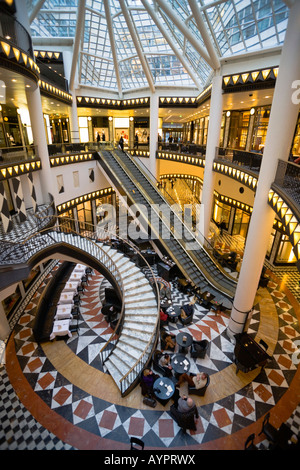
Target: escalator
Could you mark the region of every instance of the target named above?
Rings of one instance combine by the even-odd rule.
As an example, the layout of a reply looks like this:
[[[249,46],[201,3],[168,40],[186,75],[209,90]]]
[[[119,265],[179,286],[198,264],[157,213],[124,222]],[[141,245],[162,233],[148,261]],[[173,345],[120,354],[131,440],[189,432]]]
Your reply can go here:
[[[170,225],[162,216],[158,210],[154,210],[157,223],[157,231],[153,230],[152,220],[153,210],[153,205],[169,205],[155,185],[141,170],[131,157],[124,152],[116,150],[98,152],[98,164],[118,191],[120,195],[127,198],[128,205],[137,204],[143,205],[147,211],[142,218],[144,230],[151,234],[150,239],[155,232],[155,238],[164,248],[185,276],[191,280],[193,284],[202,290],[208,288],[221,301],[225,299],[233,299],[236,287],[236,281],[220,266],[212,258],[193,235],[185,226],[180,218],[171,210],[170,215]],[[193,244],[192,250],[189,247],[189,243]],[[173,228],[177,226],[177,233]],[[178,232],[182,236],[177,236]],[[138,221],[141,222],[141,216]]]

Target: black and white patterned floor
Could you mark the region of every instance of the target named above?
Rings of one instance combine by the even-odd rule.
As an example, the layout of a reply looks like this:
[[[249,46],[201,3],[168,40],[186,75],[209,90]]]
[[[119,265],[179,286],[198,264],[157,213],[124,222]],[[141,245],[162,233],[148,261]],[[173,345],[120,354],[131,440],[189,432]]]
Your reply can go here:
[[[112,442],[129,443],[129,434],[142,438],[148,447],[169,450],[184,446],[197,446],[212,442],[220,438],[225,438],[254,423],[268,411],[273,409],[284,396],[295,376],[298,365],[293,361],[294,345],[296,341],[300,341],[300,332],[298,320],[284,293],[280,291],[275,283],[270,282],[268,289],[278,312],[279,322],[278,340],[271,363],[247,386],[221,400],[200,407],[196,433],[190,430],[184,435],[167,411],[133,409],[129,406],[121,406],[93,396],[68,381],[51,363],[40,346],[35,343],[32,337],[31,326],[39,296],[46,284],[43,284],[24,312],[15,328],[14,337],[16,356],[25,379],[31,386],[33,395],[40,398],[58,416],[72,425],[75,434],[77,428]],[[5,365],[1,365],[0,373],[0,449],[66,449],[79,448],[72,445],[72,439],[63,442],[34,419],[18,398],[9,382]],[[193,335],[195,339],[208,339],[210,343],[208,354],[204,360],[197,359],[192,366],[191,371],[203,370],[211,375],[223,370],[233,362],[233,346],[226,335],[227,315],[216,316],[196,303],[194,323],[182,329],[181,323],[169,324],[170,329],[175,335],[180,331],[187,331]],[[95,272],[81,307],[82,317],[79,336],[75,335],[67,341],[68,347],[89,366],[101,371],[102,367],[99,357],[99,344],[104,342],[111,333],[101,313],[101,304],[99,293],[104,278]],[[259,306],[255,306],[248,332],[257,332],[260,318]],[[179,291],[172,285],[172,303],[180,305],[190,299]],[[295,409],[294,413],[290,416],[290,425],[299,428],[299,410]]]

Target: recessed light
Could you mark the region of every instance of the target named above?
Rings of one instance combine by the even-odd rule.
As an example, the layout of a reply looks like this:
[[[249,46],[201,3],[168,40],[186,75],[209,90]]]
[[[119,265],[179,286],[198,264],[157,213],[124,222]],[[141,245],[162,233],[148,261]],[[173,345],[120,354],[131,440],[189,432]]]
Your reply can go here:
[[[17,80],[16,79],[12,79],[12,82],[17,82]]]

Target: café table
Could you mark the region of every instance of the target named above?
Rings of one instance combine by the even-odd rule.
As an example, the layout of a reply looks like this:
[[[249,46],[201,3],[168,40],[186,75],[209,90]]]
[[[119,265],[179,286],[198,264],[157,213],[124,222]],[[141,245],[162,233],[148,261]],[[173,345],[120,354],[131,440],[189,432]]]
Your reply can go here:
[[[83,276],[85,276],[85,271],[81,272],[73,272],[70,277],[69,280],[69,282],[80,282]]]
[[[81,264],[77,264],[74,269],[73,272],[85,273],[86,269],[86,266]]]
[[[216,296],[207,291],[206,291],[202,294],[201,295],[201,301],[202,299],[201,305],[207,308],[211,308],[210,307],[211,302],[215,297]]]
[[[53,328],[52,332],[50,336],[50,340],[52,340],[57,336],[64,336],[69,335],[67,336],[72,337],[72,334],[69,329],[70,324],[70,320],[69,319],[66,319],[62,320],[58,320],[54,322]]]
[[[179,375],[184,373],[188,373],[188,372],[190,368],[190,362],[186,357],[184,354],[174,354],[171,360],[171,365],[175,373],[175,374]]]
[[[56,313],[54,319],[57,320],[70,318],[71,320],[72,316],[71,312],[74,305],[72,304],[65,304],[63,305],[59,305],[57,306]]]
[[[176,335],[176,342],[179,346],[179,351],[180,353],[184,353],[187,352],[187,348],[190,347],[193,341],[193,337],[189,333],[181,332]]]
[[[65,285],[63,291],[66,292],[73,292],[73,293],[77,292],[77,288],[80,283],[80,281],[76,281],[72,282],[68,281]]]
[[[175,307],[171,305],[172,306],[168,306],[170,307],[166,309],[166,312],[168,316],[170,321],[174,323],[176,323],[178,320],[179,315],[180,317],[180,308],[179,306],[175,306]]]
[[[58,304],[68,304],[73,303],[74,292],[68,292],[62,291],[62,292],[59,299]]]
[[[164,298],[166,299],[160,300],[160,306],[162,310],[166,313],[167,309],[170,309],[168,308],[172,307],[172,300],[170,299]]]
[[[160,377],[155,380],[155,381],[153,385],[153,390],[155,395],[159,402],[163,405],[165,405],[174,394],[175,390],[175,385],[171,379],[167,377]]]

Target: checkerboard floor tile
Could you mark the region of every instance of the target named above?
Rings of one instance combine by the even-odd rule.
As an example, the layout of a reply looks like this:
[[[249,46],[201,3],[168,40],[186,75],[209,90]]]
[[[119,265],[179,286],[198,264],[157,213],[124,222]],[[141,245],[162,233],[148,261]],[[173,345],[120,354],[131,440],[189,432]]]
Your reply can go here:
[[[298,365],[293,359],[295,341],[300,339],[299,323],[288,299],[275,282],[271,282],[268,289],[277,310],[279,321],[278,340],[271,363],[247,386],[216,402],[199,407],[199,416],[195,430],[183,433],[171,416],[169,410],[162,411],[155,409],[142,410],[114,404],[96,397],[79,388],[56,370],[32,337],[31,328],[35,310],[42,287],[26,308],[14,330],[14,342],[17,360],[24,377],[32,389],[32,398],[37,397],[53,412],[59,427],[68,424],[74,435],[80,430],[111,443],[128,444],[130,435],[142,438],[148,448],[165,449],[169,450],[186,446],[201,448],[214,442],[218,439],[224,439],[224,448],[229,445],[225,438],[255,424],[268,410],[273,410],[289,388],[296,374]],[[11,367],[8,363],[0,368],[0,449],[64,449],[81,448],[73,445],[72,439],[61,440],[40,424],[38,419],[34,419],[16,395],[10,383],[6,369]],[[99,345],[109,338],[111,331],[101,313],[101,290],[106,281],[100,274],[95,272],[85,292],[81,307],[80,334],[66,340],[68,348],[86,364],[105,373],[99,358]],[[169,330],[175,334],[181,331],[188,331],[196,339],[208,339],[210,344],[205,360],[192,360],[191,372],[204,371],[212,375],[232,365],[234,347],[226,335],[228,315],[217,315],[196,304],[193,324],[184,327],[179,323],[169,323]],[[300,423],[300,411],[297,407],[286,423],[298,434]],[[183,294],[172,284],[172,298],[174,306],[189,301],[189,297]],[[255,334],[258,329],[260,312],[257,304],[252,314],[249,330]],[[243,449],[244,438],[239,443]]]

